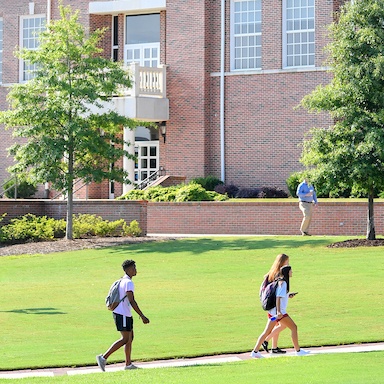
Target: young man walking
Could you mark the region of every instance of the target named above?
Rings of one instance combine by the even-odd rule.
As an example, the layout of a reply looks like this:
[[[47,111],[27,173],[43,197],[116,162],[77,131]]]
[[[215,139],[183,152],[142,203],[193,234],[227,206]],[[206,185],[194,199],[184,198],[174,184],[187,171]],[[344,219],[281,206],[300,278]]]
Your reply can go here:
[[[134,286],[132,279],[137,273],[135,261],[131,260],[127,260],[123,262],[122,267],[126,275],[121,279],[119,288],[120,290],[120,297],[127,296],[120,303],[113,312],[113,315],[117,330],[121,333],[121,338],[113,343],[107,351],[103,354],[96,356],[96,360],[98,365],[102,371],[105,371],[105,367],[109,356],[123,346],[125,349],[125,370],[138,368],[132,364],[131,357],[132,343],[134,335],[133,330],[133,320],[131,310],[132,307],[146,325],[149,323],[149,319],[143,314],[134,298]]]

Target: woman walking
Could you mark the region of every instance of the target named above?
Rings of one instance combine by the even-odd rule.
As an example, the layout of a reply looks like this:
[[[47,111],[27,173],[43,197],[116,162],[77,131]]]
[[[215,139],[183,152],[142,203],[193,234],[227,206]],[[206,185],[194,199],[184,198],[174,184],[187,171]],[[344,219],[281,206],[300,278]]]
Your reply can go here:
[[[300,349],[298,338],[297,326],[291,317],[287,313],[288,298],[290,297],[289,288],[289,280],[292,275],[292,269],[289,265],[289,257],[285,254],[279,254],[267,275],[269,282],[273,282],[275,279],[280,278],[276,292],[276,307],[272,309],[268,312],[268,318],[266,326],[263,332],[259,337],[253,350],[251,353],[251,358],[261,358],[264,356],[258,351],[262,345],[265,350],[268,351],[268,343],[265,343],[266,338],[270,339],[279,337],[277,336],[283,329],[288,328],[291,330],[291,337],[297,355],[300,356],[307,355],[309,352]],[[284,351],[280,350],[276,344],[273,353],[284,353]],[[276,317],[276,320],[271,321],[270,319]],[[291,297],[295,296],[291,293]]]

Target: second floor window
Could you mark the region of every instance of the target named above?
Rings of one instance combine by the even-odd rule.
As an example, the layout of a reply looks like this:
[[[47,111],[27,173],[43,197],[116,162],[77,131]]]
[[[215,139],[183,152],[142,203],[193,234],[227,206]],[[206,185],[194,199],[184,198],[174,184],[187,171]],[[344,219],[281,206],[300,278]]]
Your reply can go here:
[[[261,69],[261,21],[261,0],[246,1],[244,0],[234,0],[232,6],[231,25],[232,31],[231,35],[232,45],[232,61],[231,69],[236,70]]]
[[[142,66],[151,67],[157,67],[160,63],[160,14],[149,14],[145,15],[134,15],[126,16],[126,32],[124,60],[126,64],[137,62]]]
[[[20,40],[20,47],[28,49],[37,49],[39,44],[38,37],[39,33],[45,29],[46,20],[44,15],[39,16],[33,15],[35,16],[21,17]],[[31,64],[25,61],[21,60],[20,67],[20,81],[26,81],[32,79],[37,68],[37,64]]]
[[[284,44],[284,67],[292,67],[315,66],[315,0],[285,0],[284,19],[283,18]]]

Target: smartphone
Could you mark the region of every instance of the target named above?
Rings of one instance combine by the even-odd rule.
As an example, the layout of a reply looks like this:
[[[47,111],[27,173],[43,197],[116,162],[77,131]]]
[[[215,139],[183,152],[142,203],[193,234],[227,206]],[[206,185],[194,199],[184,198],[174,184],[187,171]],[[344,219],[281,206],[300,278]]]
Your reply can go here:
[[[289,292],[289,297],[292,297],[298,294],[298,292],[291,292],[290,294]]]

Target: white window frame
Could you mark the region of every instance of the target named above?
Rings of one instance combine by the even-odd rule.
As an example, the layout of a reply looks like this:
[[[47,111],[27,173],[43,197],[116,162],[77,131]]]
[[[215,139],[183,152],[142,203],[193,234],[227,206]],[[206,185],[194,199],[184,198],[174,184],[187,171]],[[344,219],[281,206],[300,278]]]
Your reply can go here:
[[[33,70],[36,69],[37,64],[29,65],[30,69],[26,69],[27,65],[23,59],[20,59],[19,64],[19,82],[25,82],[33,78]],[[25,48],[24,41],[24,24],[23,26],[25,20],[36,19],[43,19],[43,22],[46,23],[46,14],[35,14],[37,15],[20,16],[20,34],[19,38],[20,44],[19,43],[20,48]],[[29,37],[29,41],[33,41],[35,47],[26,47],[29,49],[37,49],[38,42],[37,41],[37,36]],[[41,27],[39,31],[43,30]]]
[[[124,51],[123,56],[124,64],[128,67],[131,63],[136,62],[141,66],[146,67],[159,67],[160,63],[160,42],[141,43],[135,44],[129,44],[126,42],[127,38],[127,22],[126,18],[133,15],[126,14],[124,20]],[[133,52],[132,58],[128,59],[129,51]],[[152,14],[158,14],[160,18],[160,14],[156,12]]]
[[[315,32],[315,8],[316,4],[315,0],[283,0],[283,69],[294,68],[311,68],[315,67]],[[289,20],[296,24],[300,23],[300,28],[292,29],[287,26]],[[288,1],[293,2],[293,7],[288,8]],[[313,21],[313,28],[307,25]],[[288,56],[292,57],[293,62],[290,62]],[[313,6],[308,4],[309,1],[313,2]],[[313,63],[309,62],[313,57]],[[288,18],[288,11],[291,13]],[[313,40],[309,39],[313,35]],[[310,11],[310,15],[308,15],[308,11]]]
[[[3,32],[4,34],[3,22],[3,18],[0,17],[0,85],[3,81],[3,74],[2,70],[3,66],[3,43],[4,39]]]
[[[251,1],[247,0],[231,0],[230,25],[230,45],[231,71],[238,71],[261,70],[262,66],[262,0],[255,0]],[[250,2],[260,3],[260,9],[246,10],[240,12],[236,12],[235,3],[252,3]],[[236,26],[238,18],[247,18],[241,24],[246,30],[248,25],[250,30],[238,33]],[[237,46],[236,40],[240,39],[244,44]],[[259,31],[255,31],[254,27],[259,27]],[[241,65],[238,64],[242,61]]]

